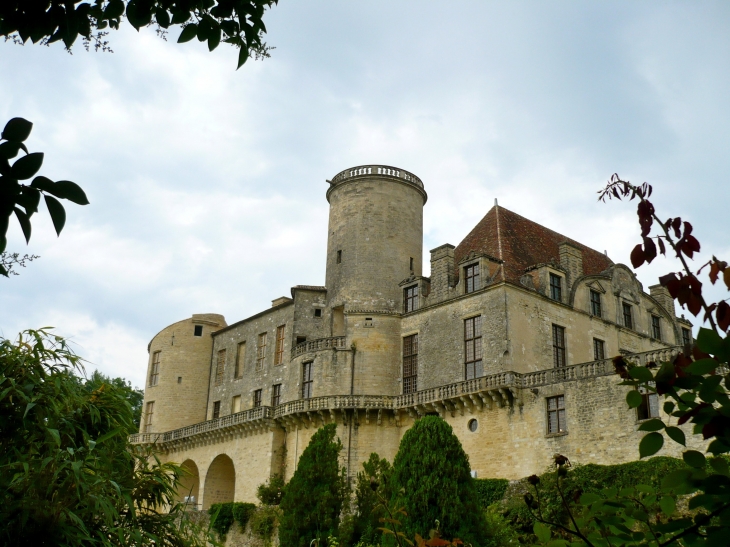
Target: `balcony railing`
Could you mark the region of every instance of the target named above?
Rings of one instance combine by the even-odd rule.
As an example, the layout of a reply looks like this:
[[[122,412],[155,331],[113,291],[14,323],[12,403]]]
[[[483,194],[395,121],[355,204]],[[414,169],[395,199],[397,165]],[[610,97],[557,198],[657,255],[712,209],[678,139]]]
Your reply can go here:
[[[305,412],[320,412],[352,409],[385,410],[402,410],[438,402],[468,399],[472,395],[487,394],[496,400],[507,400],[517,390],[613,374],[614,370],[611,358],[523,374],[512,372],[503,372],[447,385],[423,390],[413,393],[394,396],[382,395],[335,395],[295,400],[273,407],[263,406],[163,433],[143,433],[130,435],[130,443],[141,443],[168,442],[249,422],[256,422],[269,418],[277,419]],[[644,365],[651,362],[672,360],[682,349],[681,345],[660,350],[627,355],[625,359]],[[344,345],[344,337],[313,340],[312,344],[327,340],[342,340]],[[330,345],[325,347],[342,347]]]
[[[322,338],[303,342],[298,344],[292,348],[292,359],[302,354],[327,349],[345,349],[345,339],[344,335],[339,337],[334,337]]]

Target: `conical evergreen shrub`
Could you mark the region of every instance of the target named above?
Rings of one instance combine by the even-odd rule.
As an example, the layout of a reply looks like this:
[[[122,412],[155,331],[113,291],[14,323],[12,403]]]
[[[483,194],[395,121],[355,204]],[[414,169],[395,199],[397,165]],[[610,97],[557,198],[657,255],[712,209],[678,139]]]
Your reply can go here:
[[[468,458],[450,425],[437,416],[425,416],[417,421],[412,428],[405,433],[394,461],[392,479],[394,501],[405,508],[407,516],[402,518],[403,529],[409,538],[414,538],[416,533],[427,539],[430,530],[435,528],[438,519],[441,537],[449,540],[457,538],[476,547],[487,543],[485,518],[479,501],[475,483],[471,476]]]
[[[342,444],[336,436],[336,424],[328,424],[317,431],[300,457],[295,473],[285,489],[280,505],[283,514],[280,521],[279,538],[281,547],[309,547],[311,541],[316,538],[320,540],[320,545],[325,545],[329,535],[336,536],[343,503],[347,493],[344,469],[340,469],[338,459]]]

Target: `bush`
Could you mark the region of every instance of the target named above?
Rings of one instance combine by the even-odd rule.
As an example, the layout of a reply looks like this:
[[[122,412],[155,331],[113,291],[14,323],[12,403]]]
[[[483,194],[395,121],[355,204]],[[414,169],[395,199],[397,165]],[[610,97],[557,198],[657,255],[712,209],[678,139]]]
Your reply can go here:
[[[211,516],[210,527],[218,534],[221,539],[225,538],[234,520],[232,508],[233,503],[215,503],[217,504],[212,504],[208,510],[208,514]]]
[[[275,506],[261,506],[255,510],[251,516],[251,530],[253,534],[260,538],[265,540],[265,542],[269,542],[278,523],[281,515],[280,509]]]
[[[378,494],[386,501],[392,499],[392,491],[389,485],[392,474],[392,466],[388,461],[379,457],[377,453],[372,453],[367,462],[363,462],[363,471],[357,474],[355,493],[355,509],[353,539],[353,543],[377,544],[380,540],[382,534],[377,529],[382,526],[378,519],[385,516],[382,510],[378,511]]]
[[[256,509],[256,505],[252,503],[233,503],[232,513],[235,521],[239,524],[241,531],[244,531],[248,523]]]
[[[405,508],[406,515],[403,519],[403,530],[411,539],[417,533],[424,537],[428,536],[429,530],[436,527],[436,519],[440,524],[441,537],[447,539],[458,538],[475,546],[486,544],[486,524],[474,481],[470,473],[469,460],[453,430],[443,419],[435,416],[425,416],[417,421],[404,435],[394,461],[392,478],[395,503]]]
[[[508,479],[475,479],[474,481],[481,506],[486,509],[491,505],[502,500],[509,484]]]
[[[280,545],[287,547],[308,547],[313,539],[318,539],[323,545],[329,535],[336,536],[343,504],[346,497],[346,488],[345,469],[340,469],[338,459],[342,444],[336,437],[336,424],[328,424],[317,431],[300,457],[296,471],[286,488],[280,504],[282,512],[279,530]]]
[[[266,483],[259,485],[257,489],[257,497],[263,505],[279,505],[282,498],[285,485],[285,482],[280,475],[272,475]]]

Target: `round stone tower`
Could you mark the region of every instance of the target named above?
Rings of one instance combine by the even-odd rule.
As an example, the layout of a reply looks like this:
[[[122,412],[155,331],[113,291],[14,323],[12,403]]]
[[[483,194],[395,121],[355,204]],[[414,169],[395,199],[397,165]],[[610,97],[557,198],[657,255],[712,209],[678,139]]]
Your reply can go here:
[[[326,195],[330,205],[326,276],[327,295],[331,307],[344,306],[351,309],[399,311],[398,304],[402,299],[399,283],[411,275],[420,276],[422,272],[423,209],[427,196],[420,179],[407,171],[389,166],[367,165],[344,170],[332,179]]]
[[[213,340],[211,334],[226,326],[224,316],[217,314],[194,314],[192,317],[175,323],[161,330],[150,342],[148,346],[149,357],[140,429],[140,433],[161,433],[205,421]]]
[[[330,204],[326,280],[328,306],[331,312],[332,336],[346,336],[346,347],[353,348],[350,393],[391,395],[400,393],[399,379],[401,346],[400,314],[403,310],[403,280],[422,275],[422,251],[423,209],[427,196],[420,178],[399,168],[379,165],[365,165],[341,171],[330,182],[327,197]]]

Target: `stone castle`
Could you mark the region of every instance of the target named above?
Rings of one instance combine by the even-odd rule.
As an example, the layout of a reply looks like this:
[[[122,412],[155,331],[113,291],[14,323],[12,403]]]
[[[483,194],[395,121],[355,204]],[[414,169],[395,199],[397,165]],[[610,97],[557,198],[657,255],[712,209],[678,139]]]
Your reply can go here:
[[[303,450],[318,427],[334,421],[343,444],[342,463],[352,478],[373,451],[392,461],[404,433],[421,415],[437,413],[452,426],[470,458],[473,476],[519,478],[546,469],[556,451],[580,463],[616,463],[638,459],[637,422],[662,413],[655,394],[644,394],[642,406],[631,411],[625,403],[626,387],[620,385],[609,358],[621,353],[642,364],[673,356],[692,339],[690,322],[676,316],[673,302],[665,288],[654,284],[647,294],[630,269],[600,253],[495,204],[456,248],[448,243],[431,250],[431,277],[422,276],[423,208],[428,198],[421,179],[406,170],[369,164],[342,171],[331,180],[326,195],[330,205],[325,286],[294,286],[290,296],[273,299],[271,308],[230,325],[218,314],[197,314],[164,328],[151,341],[141,430],[131,441],[155,444],[161,460],[181,462],[190,472],[180,493],[202,509],[223,501],[255,501],[256,488],[274,473],[290,479]]]

